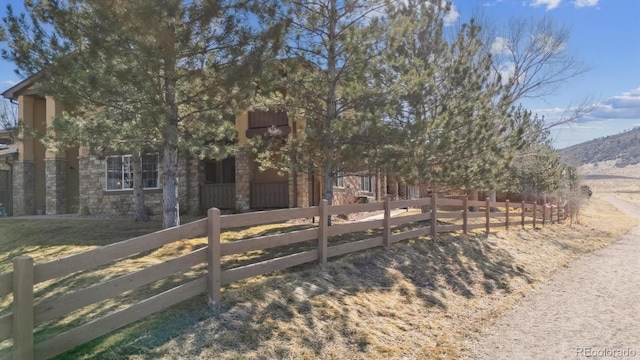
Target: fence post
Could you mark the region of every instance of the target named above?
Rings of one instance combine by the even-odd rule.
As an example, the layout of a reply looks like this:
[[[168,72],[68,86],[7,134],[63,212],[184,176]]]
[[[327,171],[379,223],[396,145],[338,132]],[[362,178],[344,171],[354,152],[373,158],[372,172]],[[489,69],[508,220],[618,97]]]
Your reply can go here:
[[[391,200],[390,196],[386,196],[384,202],[384,223],[383,244],[386,249],[390,246],[390,226],[391,226],[390,222],[391,214],[390,215],[391,209]]]
[[[463,200],[463,232],[466,236],[468,233],[468,196],[464,196],[462,200]]]
[[[506,212],[505,210],[505,218],[506,222],[505,226],[508,231],[509,227],[509,216],[510,208],[509,201],[507,198],[505,201]]]
[[[536,218],[537,202],[534,201],[533,206],[533,227],[535,230],[536,226]]]
[[[319,225],[318,250],[319,262],[322,268],[324,268],[327,262],[328,236],[328,203],[326,199],[324,199],[320,202],[319,211]]]
[[[542,225],[545,226],[546,224],[546,216],[547,204],[545,201],[542,206]]]
[[[524,228],[525,226],[525,216],[526,206],[525,201],[522,201],[521,204],[521,227]]]
[[[486,207],[485,212],[486,222],[485,226],[486,228],[486,232],[487,236],[489,235],[490,231],[490,207],[491,203],[490,202],[490,198],[486,198]]]
[[[432,240],[436,240],[437,232],[437,194],[434,190],[432,193],[431,200],[431,236]]]
[[[557,214],[558,218],[558,223],[560,223],[563,217],[563,215],[561,211],[562,209],[562,207],[559,202],[558,205]]]
[[[208,211],[207,225],[208,241],[208,249],[207,253],[208,257],[208,285],[209,305],[219,309],[221,301],[221,247],[220,243],[221,221],[220,210],[216,208],[210,208]]]
[[[557,224],[560,223],[560,205],[558,202],[557,209],[557,218],[556,222]]]
[[[34,273],[33,258],[23,255],[14,259],[13,263],[14,267],[13,296],[13,359],[34,359],[34,354],[33,328],[34,322],[34,310],[33,306],[34,302]]]

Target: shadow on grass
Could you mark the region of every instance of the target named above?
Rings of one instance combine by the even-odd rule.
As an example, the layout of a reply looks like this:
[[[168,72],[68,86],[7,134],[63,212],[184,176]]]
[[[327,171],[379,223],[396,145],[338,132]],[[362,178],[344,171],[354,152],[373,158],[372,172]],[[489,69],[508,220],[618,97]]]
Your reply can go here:
[[[276,345],[269,353],[261,354],[259,350],[264,343],[277,338],[278,342],[297,341],[299,349],[310,358],[324,353],[331,342],[338,338],[346,341],[359,351],[366,352],[371,342],[365,329],[354,327],[350,319],[361,315],[353,307],[344,306],[355,298],[374,297],[379,294],[396,293],[407,303],[420,302],[423,307],[446,311],[449,305],[445,293],[451,291],[469,299],[498,291],[510,292],[509,283],[515,278],[531,281],[525,270],[517,265],[508,253],[486,242],[485,236],[460,236],[440,235],[435,242],[425,237],[395,244],[387,250],[380,248],[343,256],[331,261],[323,271],[317,264],[307,264],[266,276],[231,284],[224,291],[220,312],[208,309],[204,295],[188,300],[165,312],[135,323],[119,331],[102,337],[61,355],[59,359],[93,358],[98,359],[127,358],[132,356],[197,358],[212,353],[229,358],[244,357],[247,351],[258,351],[258,358],[267,359],[274,356],[284,358],[297,357],[287,346]],[[223,263],[225,267],[238,266],[316,248],[315,241],[265,250],[250,257],[235,259],[231,256]],[[380,230],[332,237],[330,245],[359,240],[364,237],[379,236]],[[283,330],[283,326],[294,323],[301,327],[297,333]],[[407,231],[419,225],[414,224],[399,227],[394,231]],[[267,230],[260,235],[274,234],[276,230]],[[294,230],[306,229],[311,226],[302,225]],[[327,328],[327,322],[334,322],[336,326]],[[394,316],[390,309],[384,316]]]
[[[143,223],[119,220],[80,220],[48,219],[44,220],[34,219],[7,219],[0,222],[0,272],[10,271],[12,259],[17,256],[35,254],[49,248],[56,247],[58,253],[56,257],[66,256],[67,252],[80,251],[85,247],[101,246],[150,233],[161,229],[161,223],[156,221]]]

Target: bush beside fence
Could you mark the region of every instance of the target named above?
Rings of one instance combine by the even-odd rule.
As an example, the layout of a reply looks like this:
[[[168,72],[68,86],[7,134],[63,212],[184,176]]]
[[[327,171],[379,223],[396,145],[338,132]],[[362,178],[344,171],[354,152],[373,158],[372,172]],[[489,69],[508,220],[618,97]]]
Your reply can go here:
[[[221,215],[218,209],[209,209],[207,218],[180,226],[97,248],[46,263],[36,264],[27,255],[15,258],[13,272],[0,275],[0,298],[13,293],[13,312],[0,316],[0,341],[13,338],[13,359],[45,359],[56,355],[207,291],[210,304],[218,306],[221,300],[221,287],[233,282],[311,262],[318,262],[323,268],[330,258],[380,246],[386,248],[397,242],[426,235],[434,238],[441,232],[461,231],[465,234],[474,229],[484,228],[487,235],[492,228],[531,225],[555,223],[563,220],[569,212],[569,208],[556,205],[539,206],[535,204],[481,201],[471,201],[467,199],[440,198],[434,197],[411,200],[392,201],[388,197],[384,202],[363,204],[328,206],[325,200],[319,206],[230,215]],[[156,265],[72,292],[38,302],[34,302],[34,286],[43,282],[105,265],[121,259],[150,251],[175,242],[207,233],[208,246]],[[206,274],[103,317],[86,323],[38,343],[34,343],[34,329],[42,323],[66,316],[71,312],[165,278],[207,262]],[[221,230],[280,222],[294,219],[321,218],[316,228],[229,242],[221,243]],[[316,240],[318,248],[229,269],[222,269],[221,257]],[[329,216],[349,213],[384,210],[383,219],[340,224],[329,226],[326,220]],[[373,229],[382,230],[381,235],[330,246],[329,237]],[[392,209],[429,206],[430,212],[391,218]],[[429,220],[431,224],[406,231],[393,233],[399,226]],[[438,206],[459,207],[459,211],[438,211]],[[462,224],[444,224],[441,220],[453,220],[462,219]],[[484,212],[469,212],[470,206],[486,208]],[[505,207],[505,212],[490,212],[491,207]],[[474,218],[484,218],[484,223],[472,223]],[[520,210],[512,214],[512,207]]]

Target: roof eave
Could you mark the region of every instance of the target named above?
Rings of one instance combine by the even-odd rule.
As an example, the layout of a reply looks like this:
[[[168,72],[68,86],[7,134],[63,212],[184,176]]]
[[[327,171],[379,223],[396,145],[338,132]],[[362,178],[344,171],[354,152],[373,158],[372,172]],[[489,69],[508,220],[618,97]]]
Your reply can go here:
[[[4,98],[12,100],[17,100],[18,94],[32,85],[39,79],[41,75],[39,72],[35,74],[30,76],[24,79],[3,92],[2,95]]]

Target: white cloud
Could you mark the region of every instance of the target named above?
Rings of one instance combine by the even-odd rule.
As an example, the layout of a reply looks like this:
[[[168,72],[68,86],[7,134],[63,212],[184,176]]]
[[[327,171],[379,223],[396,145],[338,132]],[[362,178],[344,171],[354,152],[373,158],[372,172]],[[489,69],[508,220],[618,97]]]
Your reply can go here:
[[[565,124],[559,125],[554,127],[554,129],[570,129],[574,130],[583,129],[604,129],[604,126],[592,125],[587,125],[576,123],[567,123],[569,124]]]
[[[530,5],[535,7],[540,6],[546,6],[546,10],[551,10],[556,8],[560,5],[561,1],[562,0],[534,0]]]
[[[575,7],[590,7],[597,6],[599,1],[600,0],[574,0],[574,2],[573,2]]]
[[[456,7],[452,2],[450,11],[445,15],[443,19],[444,21],[444,26],[451,26],[455,24],[459,17],[459,13]],[[446,3],[446,1],[444,0],[442,2],[444,7]]]
[[[601,119],[640,119],[640,87],[629,92],[625,92],[618,96],[614,96],[601,102],[602,103],[597,104],[595,110],[587,116],[590,118]]]
[[[504,1],[505,0],[497,0],[494,2],[489,2],[483,3],[483,5],[481,6],[488,7],[494,6],[496,5]]]
[[[588,123],[591,126],[597,126],[597,124],[610,123],[608,124],[627,122],[630,120],[636,122],[640,119],[640,87],[631,91],[622,93],[621,95],[611,97],[605,100],[593,105],[593,110],[588,114],[576,120],[572,125]],[[545,116],[545,120],[550,121],[558,120],[565,114],[572,110],[558,107],[553,108],[532,109],[533,113]]]
[[[499,65],[497,70],[500,75],[502,84],[504,85],[508,83],[514,76],[516,68],[515,63],[513,62],[506,62]]]
[[[509,44],[507,39],[502,37],[496,37],[495,41],[492,43],[490,51],[491,51],[491,54],[496,55],[504,55],[509,54],[511,53],[509,49]]]
[[[544,53],[549,54],[557,54],[561,52],[565,49],[566,44],[558,39],[548,35],[540,34],[536,36],[532,36],[532,45],[538,50]]]

